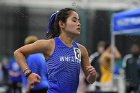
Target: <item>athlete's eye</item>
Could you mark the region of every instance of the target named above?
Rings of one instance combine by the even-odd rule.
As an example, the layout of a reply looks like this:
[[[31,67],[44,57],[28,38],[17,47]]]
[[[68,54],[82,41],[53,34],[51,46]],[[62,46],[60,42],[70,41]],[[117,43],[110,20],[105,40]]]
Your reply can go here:
[[[76,22],[76,20],[71,20],[74,22]]]

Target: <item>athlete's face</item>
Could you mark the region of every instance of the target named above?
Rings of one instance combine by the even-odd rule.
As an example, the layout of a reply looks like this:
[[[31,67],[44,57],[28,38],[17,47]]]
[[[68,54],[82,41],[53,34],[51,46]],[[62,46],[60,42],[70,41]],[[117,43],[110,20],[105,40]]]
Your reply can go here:
[[[79,15],[74,11],[72,11],[67,19],[66,23],[65,24],[65,28],[64,28],[66,32],[68,32],[70,34],[75,35],[79,35],[80,33],[80,22]]]

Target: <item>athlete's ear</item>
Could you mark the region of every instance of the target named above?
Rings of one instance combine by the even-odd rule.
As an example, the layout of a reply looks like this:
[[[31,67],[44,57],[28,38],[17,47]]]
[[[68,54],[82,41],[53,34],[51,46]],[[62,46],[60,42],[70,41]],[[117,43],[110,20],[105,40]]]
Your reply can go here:
[[[60,28],[64,28],[65,27],[65,23],[61,21],[59,21],[59,24]]]

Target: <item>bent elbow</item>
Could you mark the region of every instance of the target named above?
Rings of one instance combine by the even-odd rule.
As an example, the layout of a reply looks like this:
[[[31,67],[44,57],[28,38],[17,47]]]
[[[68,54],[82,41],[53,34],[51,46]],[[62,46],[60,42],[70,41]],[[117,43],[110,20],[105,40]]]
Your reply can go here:
[[[19,49],[15,50],[13,54],[15,58],[19,53],[19,50],[17,50]]]
[[[117,55],[115,58],[115,60],[119,60],[121,57],[121,55]]]
[[[17,53],[17,50],[16,49],[13,53],[14,57]]]

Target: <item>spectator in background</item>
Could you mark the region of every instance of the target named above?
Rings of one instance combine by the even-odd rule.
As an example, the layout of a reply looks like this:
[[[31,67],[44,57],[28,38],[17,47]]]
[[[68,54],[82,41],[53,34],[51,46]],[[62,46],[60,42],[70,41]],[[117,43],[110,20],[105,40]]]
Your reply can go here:
[[[97,73],[96,80],[96,81],[94,85],[90,85],[88,90],[90,91],[94,91],[93,90],[97,92],[98,91],[100,91],[100,87],[99,83],[101,78],[101,72],[99,60],[100,57],[105,50],[106,46],[106,42],[104,41],[99,41],[97,45],[97,51],[95,53],[91,54],[89,59],[90,59],[91,64],[96,70],[96,75]]]
[[[11,93],[22,93],[21,89],[22,91],[22,86],[21,82],[22,84],[21,74],[21,70],[19,66],[16,61],[12,58],[9,60],[9,67],[8,71],[9,75],[9,87],[8,92]]]
[[[96,69],[97,75],[96,81],[100,81],[101,75],[100,65],[99,62],[99,58],[104,51],[106,46],[106,43],[104,41],[100,41],[97,46],[97,52],[94,53],[90,55],[90,61],[92,66]]]
[[[140,93],[140,91],[138,91],[138,87],[140,86],[140,67],[139,69],[140,63],[140,48],[138,44],[132,44],[131,48],[130,49],[130,54],[128,54],[124,57],[123,62],[123,66],[125,73],[126,87],[126,93],[133,93],[131,92],[136,93]]]
[[[4,77],[3,76],[4,80],[3,81],[4,85],[6,85],[7,87],[8,83],[8,65],[9,67],[8,58],[7,57],[3,57],[2,60],[2,69]]]
[[[100,81],[103,85],[101,88],[101,90],[105,90],[106,91],[111,90],[112,86],[111,81],[113,79],[112,76],[112,72],[111,61],[112,53],[111,46],[108,46],[99,59],[101,72],[102,75]],[[115,61],[121,58],[121,54],[120,53],[117,49],[118,48],[114,47],[114,55]]]
[[[46,93],[46,92],[48,88],[47,72],[46,62],[44,56],[40,53],[35,53],[37,54],[32,54],[27,56],[26,61],[27,59],[27,63],[29,67],[32,71],[32,72],[37,74],[40,75],[41,79],[40,83],[35,86],[33,87],[35,88],[31,88],[31,87],[27,82],[27,80],[25,76],[23,77],[24,85],[25,89],[26,87],[26,93]],[[27,37],[26,37],[24,42],[25,44],[25,45],[33,43],[39,39],[35,36],[29,36]]]

